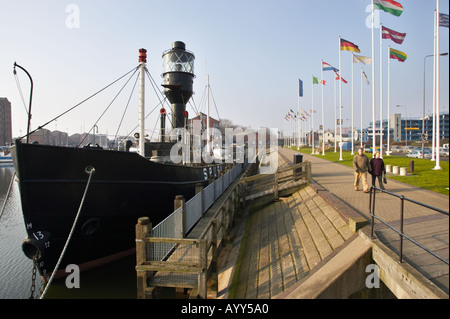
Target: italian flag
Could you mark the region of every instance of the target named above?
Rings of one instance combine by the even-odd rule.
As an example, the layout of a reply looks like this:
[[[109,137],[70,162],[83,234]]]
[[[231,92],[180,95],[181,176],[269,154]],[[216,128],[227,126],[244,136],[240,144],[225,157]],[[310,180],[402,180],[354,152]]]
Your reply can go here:
[[[390,48],[390,58],[392,59],[396,59],[401,62],[403,62],[407,59],[407,55],[403,52]]]
[[[403,8],[401,4],[393,0],[373,0],[374,9],[382,10],[396,16],[400,16],[403,12]]]

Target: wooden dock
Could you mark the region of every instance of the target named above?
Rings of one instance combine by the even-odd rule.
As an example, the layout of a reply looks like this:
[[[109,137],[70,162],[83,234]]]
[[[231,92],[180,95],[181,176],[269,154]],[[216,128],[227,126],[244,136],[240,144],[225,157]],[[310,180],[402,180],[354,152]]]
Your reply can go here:
[[[228,242],[230,232],[240,217],[242,207],[249,203],[255,203],[255,199],[268,197],[270,201],[278,197],[280,193],[293,192],[309,184],[309,163],[302,163],[295,166],[291,166],[280,163],[279,170],[273,174],[265,175],[261,178],[247,177],[247,174],[252,168],[234,181],[201,218],[186,238],[165,238],[151,237],[151,223],[147,217],[140,218],[136,226],[136,245],[138,289],[138,298],[152,298],[156,296],[157,288],[170,287],[186,292],[192,298],[216,298],[218,289],[218,279],[217,262],[220,249]],[[170,253],[162,260],[153,258],[154,253],[163,245],[171,245]],[[270,184],[270,190],[261,192],[254,192],[249,195],[249,189],[255,190],[267,187],[267,180]],[[253,187],[247,187],[250,182]]]

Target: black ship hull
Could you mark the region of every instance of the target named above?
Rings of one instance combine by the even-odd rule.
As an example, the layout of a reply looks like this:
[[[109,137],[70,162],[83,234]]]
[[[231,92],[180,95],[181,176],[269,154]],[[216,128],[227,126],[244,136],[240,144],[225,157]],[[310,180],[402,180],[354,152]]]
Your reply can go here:
[[[210,174],[216,175],[223,166],[217,165],[212,168],[154,163],[135,153],[105,150],[93,148],[88,149],[25,144],[18,141],[12,149],[14,163],[18,177],[22,208],[28,238],[23,246],[24,252],[30,257],[38,253],[38,269],[44,280],[49,278],[63,249],[77,214],[89,177],[85,169],[91,166],[95,168],[76,226],[59,268],[61,275],[68,264],[75,264],[79,266],[90,265],[97,260],[106,260],[110,256],[120,256],[123,252],[130,251],[135,247],[135,225],[139,217],[148,216],[155,226],[173,211],[174,199],[176,195],[183,195],[187,200],[194,196],[196,184],[201,183],[205,186],[208,182]]]

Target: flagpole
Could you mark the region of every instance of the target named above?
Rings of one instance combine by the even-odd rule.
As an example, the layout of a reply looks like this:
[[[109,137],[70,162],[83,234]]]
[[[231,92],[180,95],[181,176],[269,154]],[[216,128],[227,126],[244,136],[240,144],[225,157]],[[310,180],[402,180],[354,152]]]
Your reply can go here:
[[[373,125],[372,129],[373,133],[373,152],[372,150],[373,156],[375,155],[376,145],[375,124],[375,67],[374,46],[374,7],[373,0],[372,1],[372,31],[372,115]]]
[[[354,57],[354,53],[352,52],[351,56],[352,74],[352,84],[351,93],[352,103],[351,101],[352,106],[352,108],[351,106],[352,111],[351,122],[352,120],[351,127],[351,137],[352,141],[351,148],[351,155],[354,155],[354,60],[353,62]]]
[[[440,145],[440,70],[439,51],[440,53],[439,24],[439,0],[437,0],[436,15],[436,49],[435,53],[436,59],[436,160],[434,170],[441,170],[440,163],[440,151],[439,153]]]
[[[361,65],[360,81],[361,83],[361,92],[360,96],[361,104],[360,106],[361,110],[360,114],[361,120],[360,125],[361,129],[360,134],[360,144],[362,149],[363,147],[363,109],[363,69]]]
[[[383,75],[382,68],[383,70],[382,63],[382,25],[380,22],[380,158],[383,158],[383,107]]]
[[[322,154],[324,157],[325,153],[324,148],[325,150],[324,144],[325,146],[324,139],[324,85],[325,85],[323,81],[323,67],[322,65],[323,61],[322,59],[321,68],[322,72],[321,70],[322,88],[321,92],[322,94]]]
[[[300,126],[300,120],[297,124],[298,133],[297,150],[300,150],[300,131],[301,133]],[[298,82],[298,100],[297,107],[298,105],[297,115],[297,117],[300,112],[300,98],[299,94],[300,90],[300,83]]]
[[[337,152],[337,143],[336,137],[337,133],[336,108],[336,75],[334,78],[334,152]]]
[[[340,140],[340,156],[339,160],[341,161],[343,160],[342,155],[342,78],[340,78],[339,85],[339,106],[340,114],[339,118]],[[340,49],[341,43],[341,38],[339,35],[339,67],[340,77],[342,77],[341,58],[341,47]]]
[[[433,112],[432,131],[433,129],[432,136],[432,156],[431,161],[435,161],[436,145],[436,91],[436,55],[437,57],[436,50],[436,40],[437,18],[437,13],[435,9],[434,16],[434,48],[433,57],[434,55],[433,62]]]
[[[388,133],[387,150],[386,154],[389,155],[390,155],[391,151],[390,153],[390,44],[388,47],[388,52],[387,50],[388,55],[387,60],[388,58],[388,81],[387,86],[388,92],[388,96],[387,100],[388,104]]]
[[[312,139],[311,137],[312,145],[312,149],[311,154],[314,154],[315,145],[314,136],[314,126],[313,117],[312,119],[312,124],[311,122],[312,128]],[[314,112],[314,83],[312,83],[312,109]]]

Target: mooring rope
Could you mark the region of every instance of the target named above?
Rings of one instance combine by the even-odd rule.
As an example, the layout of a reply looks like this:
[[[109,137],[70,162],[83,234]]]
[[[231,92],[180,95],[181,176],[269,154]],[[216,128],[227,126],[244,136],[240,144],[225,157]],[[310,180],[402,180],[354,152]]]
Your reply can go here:
[[[8,190],[6,194],[5,199],[3,203],[2,207],[0,211],[0,220],[2,216],[5,208],[6,206],[7,201],[9,197],[10,192],[12,188],[13,183],[16,172],[14,171],[13,175],[12,175]]]
[[[89,176],[85,189],[79,208],[73,224],[71,230],[67,239],[64,247],[56,265],[49,280],[46,285],[44,290],[41,296],[40,295],[40,299],[43,299],[47,291],[50,286],[57,271],[64,255],[73,234],[76,225],[83,206],[91,180],[93,173],[95,173],[95,168],[91,166],[87,167],[86,166],[86,171],[89,175]]]

